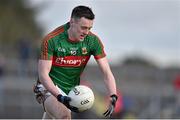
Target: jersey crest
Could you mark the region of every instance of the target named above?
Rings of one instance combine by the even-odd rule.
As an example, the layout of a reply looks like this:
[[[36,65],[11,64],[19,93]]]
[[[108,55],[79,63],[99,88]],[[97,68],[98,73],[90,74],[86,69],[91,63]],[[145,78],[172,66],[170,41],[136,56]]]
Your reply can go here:
[[[87,54],[87,50],[86,47],[83,47],[82,49],[82,53],[83,55]]]

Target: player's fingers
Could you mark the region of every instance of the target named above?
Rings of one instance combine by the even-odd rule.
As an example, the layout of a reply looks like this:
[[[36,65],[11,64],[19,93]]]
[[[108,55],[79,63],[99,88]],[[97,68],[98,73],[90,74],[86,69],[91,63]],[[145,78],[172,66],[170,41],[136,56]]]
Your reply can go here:
[[[110,118],[112,114],[114,110],[114,109],[113,105],[110,110],[109,116]]]
[[[110,106],[110,107],[103,115],[106,117],[111,117],[112,114],[114,110],[114,106]]]
[[[110,118],[111,116],[114,111],[114,106],[111,106],[111,107]]]
[[[105,116],[107,114],[108,110],[104,112],[103,115]]]
[[[106,117],[109,115],[110,111],[109,108],[103,115]]]
[[[66,96],[65,99],[65,101],[69,101],[67,102],[71,101],[71,98]]]
[[[78,113],[79,111],[77,107],[70,106],[71,111],[76,112]]]

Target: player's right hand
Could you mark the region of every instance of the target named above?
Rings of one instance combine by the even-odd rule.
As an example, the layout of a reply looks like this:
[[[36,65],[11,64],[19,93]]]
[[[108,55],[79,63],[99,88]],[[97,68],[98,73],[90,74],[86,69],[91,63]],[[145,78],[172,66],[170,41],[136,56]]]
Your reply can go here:
[[[64,96],[60,94],[57,96],[57,100],[62,103],[68,108],[72,111],[75,112],[79,112],[78,108],[70,105],[69,103],[71,100],[71,98],[67,96]]]

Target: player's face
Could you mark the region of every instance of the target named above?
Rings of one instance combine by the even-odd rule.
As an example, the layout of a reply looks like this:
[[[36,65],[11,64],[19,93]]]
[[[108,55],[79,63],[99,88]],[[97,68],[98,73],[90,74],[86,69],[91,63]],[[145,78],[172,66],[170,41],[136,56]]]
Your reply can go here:
[[[83,17],[79,19],[74,19],[70,20],[72,21],[72,27],[73,33],[72,33],[75,40],[80,41],[78,40],[83,40],[86,36],[86,34],[87,36],[89,32],[93,25],[93,20],[91,20],[87,19]]]

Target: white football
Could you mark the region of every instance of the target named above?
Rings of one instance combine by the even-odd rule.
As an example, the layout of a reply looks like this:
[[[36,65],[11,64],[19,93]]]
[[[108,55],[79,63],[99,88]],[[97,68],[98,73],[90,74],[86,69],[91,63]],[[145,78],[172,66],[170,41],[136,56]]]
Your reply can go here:
[[[82,112],[91,108],[94,102],[94,96],[93,91],[88,87],[83,85],[80,85],[76,86],[69,92],[68,97],[72,98],[71,99],[70,103],[69,104],[75,107],[77,107],[80,112]]]

